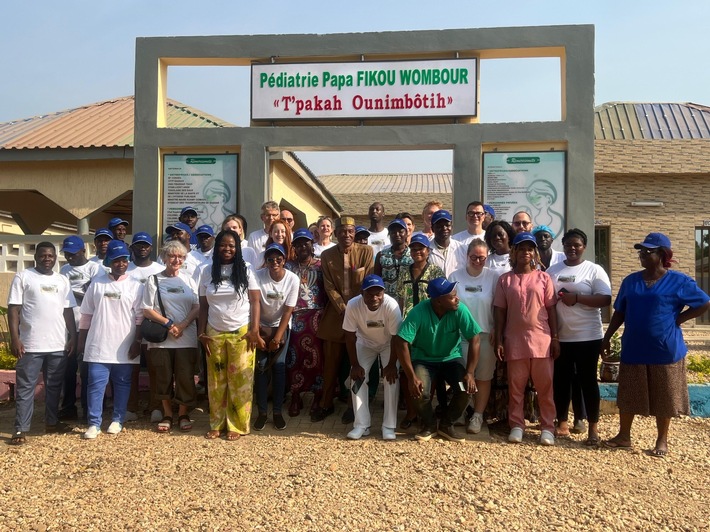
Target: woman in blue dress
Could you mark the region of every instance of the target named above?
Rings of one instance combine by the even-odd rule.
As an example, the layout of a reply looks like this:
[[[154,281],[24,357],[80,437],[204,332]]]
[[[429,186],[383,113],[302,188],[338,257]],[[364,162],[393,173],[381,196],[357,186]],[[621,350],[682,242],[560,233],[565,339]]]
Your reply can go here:
[[[670,238],[661,233],[650,233],[643,242],[635,245],[643,270],[629,275],[623,280],[614,304],[614,312],[602,343],[602,357],[610,355],[610,339],[621,325],[625,325],[622,342],[617,403],[620,413],[620,428],[617,435],[604,443],[610,448],[632,448],[631,428],[635,415],[655,416],[657,428],[657,438],[651,456],[662,458],[668,453],[668,432],[671,418],[690,414],[685,361],[687,350],[680,327],[682,323],[702,315],[710,309],[710,297],[699,288],[693,279],[682,273],[670,270],[672,254]]]

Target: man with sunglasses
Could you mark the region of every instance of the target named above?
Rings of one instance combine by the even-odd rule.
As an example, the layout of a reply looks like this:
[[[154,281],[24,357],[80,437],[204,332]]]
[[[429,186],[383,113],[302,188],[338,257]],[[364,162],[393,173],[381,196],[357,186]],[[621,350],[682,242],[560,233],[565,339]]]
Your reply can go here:
[[[485,236],[485,231],[482,225],[486,215],[483,203],[479,201],[474,201],[469,203],[466,210],[466,215],[467,229],[452,236],[452,239],[467,245],[474,239],[477,238],[483,240]]]
[[[524,232],[529,232],[533,229],[531,217],[529,213],[525,211],[520,211],[515,213],[512,220],[512,226],[516,234]]]

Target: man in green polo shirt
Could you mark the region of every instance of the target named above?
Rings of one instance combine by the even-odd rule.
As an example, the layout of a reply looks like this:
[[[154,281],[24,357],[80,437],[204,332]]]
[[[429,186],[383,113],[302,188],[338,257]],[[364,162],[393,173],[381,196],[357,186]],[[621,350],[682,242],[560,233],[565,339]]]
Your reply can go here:
[[[480,328],[465,305],[460,305],[455,283],[440,277],[430,281],[426,289],[430,299],[422,301],[411,310],[401,325],[397,336],[393,338],[393,346],[408,379],[409,393],[415,398],[417,411],[422,423],[422,430],[414,437],[419,441],[429,441],[435,431],[441,436],[451,441],[463,442],[464,438],[454,428],[453,422],[461,417],[471,394],[476,392],[474,373],[479,356],[479,338]],[[442,413],[437,430],[430,394],[435,379],[442,379],[455,391],[452,400]],[[469,342],[467,363],[464,369],[461,359],[460,341],[462,337]]]

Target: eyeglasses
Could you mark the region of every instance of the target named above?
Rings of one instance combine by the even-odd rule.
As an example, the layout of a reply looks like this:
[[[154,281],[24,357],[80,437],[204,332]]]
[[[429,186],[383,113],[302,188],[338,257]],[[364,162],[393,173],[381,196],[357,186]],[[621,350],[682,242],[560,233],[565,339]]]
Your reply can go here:
[[[291,222],[295,221],[294,220],[293,218],[281,218],[284,220],[290,223]]]
[[[532,222],[526,221],[515,221],[511,224],[514,226],[521,226],[525,227],[533,224],[530,223]]]
[[[477,263],[484,262],[485,262],[487,258],[486,256],[469,256],[469,260],[473,262],[479,262]]]
[[[638,254],[641,256],[645,255],[649,255],[653,254],[658,250],[655,248],[644,248],[638,250]]]
[[[484,217],[486,213],[483,211],[469,211],[471,212],[467,212],[467,216],[470,217]]]
[[[283,257],[270,257],[266,259],[266,262],[270,264],[280,264],[284,262],[284,261]]]

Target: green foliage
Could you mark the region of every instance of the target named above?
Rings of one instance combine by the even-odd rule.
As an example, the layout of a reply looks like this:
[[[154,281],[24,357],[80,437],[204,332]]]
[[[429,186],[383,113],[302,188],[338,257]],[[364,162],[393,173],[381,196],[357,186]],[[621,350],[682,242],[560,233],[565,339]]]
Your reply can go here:
[[[686,362],[686,369],[691,372],[699,374],[706,377],[706,378],[710,378],[710,357],[704,357],[700,355],[688,355]]]
[[[9,349],[5,346],[0,346],[0,370],[14,370],[17,360],[15,356],[10,353]]]
[[[612,361],[620,361],[621,345],[621,337],[617,331],[612,336],[610,340],[610,349],[611,353],[607,360],[611,362]]]

